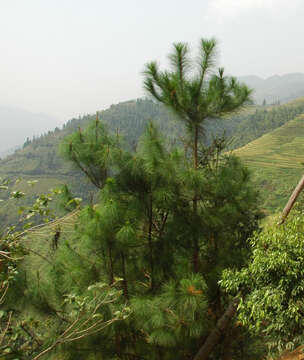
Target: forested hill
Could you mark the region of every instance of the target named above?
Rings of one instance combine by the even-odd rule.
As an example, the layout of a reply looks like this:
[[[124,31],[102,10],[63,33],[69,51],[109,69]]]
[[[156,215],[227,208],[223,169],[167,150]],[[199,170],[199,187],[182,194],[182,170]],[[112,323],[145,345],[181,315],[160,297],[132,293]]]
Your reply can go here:
[[[228,128],[226,135],[233,138],[232,144],[232,148],[238,148],[283,125],[294,118],[298,115],[304,113],[304,96],[303,98],[299,98],[283,105],[277,105],[256,107],[254,111],[249,112],[248,114],[244,113],[237,116],[238,120],[233,123],[234,127]]]
[[[93,114],[70,120],[61,129],[57,128],[41,136],[25,142],[23,148],[0,161],[0,177],[20,177],[39,180],[38,191],[44,191],[60,183],[70,183],[78,195],[83,196],[87,193],[87,185],[80,176],[78,172],[73,170],[70,165],[62,160],[58,153],[58,146],[65,136],[80,128],[85,128],[88,123],[96,118],[96,114]],[[211,137],[224,132],[231,140],[230,148],[237,148],[281,126],[295,117],[304,112],[304,97],[285,105],[267,106],[251,106],[240,113],[231,117],[219,120],[211,120],[207,123],[206,142],[210,141]],[[163,135],[171,139],[178,139],[182,131],[181,125],[174,115],[162,106],[146,99],[139,99],[112,105],[109,109],[99,112],[99,118],[107,124],[110,129],[120,134],[125,140],[126,146],[131,147],[135,145],[145,126],[149,120],[153,120],[159,127]]]
[[[26,176],[42,178],[57,178],[62,180],[70,176],[75,177],[76,174],[68,163],[64,162],[58,154],[58,146],[67,135],[79,129],[84,129],[90,121],[96,119],[96,114],[91,115],[86,115],[69,121],[64,125],[62,129],[57,128],[45,134],[26,141],[21,149],[0,161],[0,174],[3,176]],[[116,105],[112,105],[109,109],[99,112],[98,117],[113,131],[118,133],[124,140],[127,146],[133,147],[149,120],[155,121],[163,134],[169,134],[173,137],[178,136],[180,127],[174,120],[174,116],[170,114],[167,110],[150,100],[137,100],[125,102]]]
[[[19,177],[27,179],[35,179],[40,180],[35,187],[35,191],[44,192],[50,188],[63,183],[68,183],[78,196],[85,197],[88,193],[88,184],[84,178],[59,156],[58,151],[58,147],[67,135],[79,129],[84,129],[90,121],[96,120],[96,114],[92,114],[69,120],[61,129],[58,128],[45,134],[26,141],[21,149],[0,161],[0,177],[14,178]],[[149,100],[139,99],[116,104],[105,110],[99,112],[98,117],[112,130],[118,133],[123,138],[127,146],[133,147],[149,120],[152,120],[157,123],[163,134],[169,134],[173,137],[178,134],[180,127],[174,119],[174,116],[162,107]]]

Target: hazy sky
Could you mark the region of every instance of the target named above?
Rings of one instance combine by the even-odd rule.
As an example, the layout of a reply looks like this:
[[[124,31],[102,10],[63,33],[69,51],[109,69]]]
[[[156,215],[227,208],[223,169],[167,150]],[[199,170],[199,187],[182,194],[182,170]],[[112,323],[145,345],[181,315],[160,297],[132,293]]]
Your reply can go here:
[[[263,77],[293,72],[304,72],[304,45],[303,34],[304,0],[115,0],[0,0],[0,105],[19,107],[35,112],[43,112],[57,117],[62,122],[84,113],[91,113],[115,103],[143,95],[141,72],[145,63],[152,60],[159,60],[163,65],[174,41],[188,41],[194,50],[200,38],[214,36],[220,41],[220,55],[219,62],[232,75],[256,74]]]

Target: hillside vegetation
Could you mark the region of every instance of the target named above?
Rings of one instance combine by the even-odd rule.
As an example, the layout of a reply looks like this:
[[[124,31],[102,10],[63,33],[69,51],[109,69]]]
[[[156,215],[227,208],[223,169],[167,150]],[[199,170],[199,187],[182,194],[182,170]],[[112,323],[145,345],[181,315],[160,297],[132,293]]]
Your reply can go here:
[[[77,130],[85,128],[90,121],[96,118],[96,115],[86,115],[77,119],[73,119],[66,123],[62,129],[56,128],[56,129],[38,137],[26,141],[22,149],[7,157],[0,161],[0,176],[6,178],[10,178],[14,179],[20,177],[26,180],[30,180],[34,179],[40,181],[38,185],[28,191],[35,193],[39,185],[39,192],[48,191],[50,187],[53,187],[67,182],[78,196],[87,197],[90,190],[92,189],[82,175],[72,167],[69,163],[65,162],[58,153],[59,144],[63,141],[66,136]],[[155,104],[151,101],[143,100],[125,102],[117,105],[113,105],[107,110],[100,112],[99,116],[109,129],[115,132],[124,138],[126,146],[134,147],[137,140],[149,120],[154,120],[158,125],[162,132],[173,136],[178,129],[174,121],[173,116],[163,108]]]
[[[58,147],[65,137],[74,131],[85,128],[90,121],[96,118],[96,115],[86,115],[77,119],[72,119],[64,125],[62,129],[57,128],[41,136],[25,142],[23,148],[0,161],[0,176],[4,178],[23,178],[25,182],[33,179],[38,180],[38,184],[34,187],[19,184],[26,193],[33,196],[38,192],[45,192],[58,185],[68,183],[75,195],[88,199],[93,188],[85,178],[68,163],[64,161],[58,153]],[[291,120],[296,116],[304,112],[304,97],[284,105],[268,106],[249,106],[240,112],[221,121],[215,120],[207,120],[206,125],[205,143],[209,144],[213,136],[225,134],[229,140],[230,150],[244,145],[255,139],[281,126]],[[124,139],[125,147],[134,149],[140,135],[143,131],[148,121],[153,120],[165,137],[175,139],[182,145],[181,135],[183,127],[177,120],[175,115],[169,111],[163,106],[146,99],[140,99],[113,105],[108,109],[100,112],[99,117],[109,128]],[[283,183],[273,180],[269,186],[269,166],[264,172],[264,168],[258,170],[256,165],[254,168],[258,173],[259,184],[265,180],[268,185],[261,187],[262,191],[275,188],[278,199],[270,201],[268,193],[266,191],[266,207],[271,210],[283,204],[289,191],[294,185],[299,174],[299,168],[293,168],[294,162],[290,162],[289,171],[286,175]],[[6,205],[1,205],[0,212],[1,218],[7,221],[16,210],[8,210]],[[245,160],[250,166],[250,161]]]
[[[1,192],[0,223],[0,360],[75,360],[129,360],[133,359],[168,360],[262,359],[291,350],[304,343],[304,285],[303,212],[299,206],[282,227],[275,226],[265,219],[265,210],[271,213],[283,204],[301,175],[304,164],[304,98],[285,105],[252,106],[251,91],[245,84],[224,75],[224,68],[215,68],[216,39],[200,40],[200,55],[190,60],[186,43],[175,43],[170,56],[170,70],[161,71],[156,62],[146,63],[144,74],[144,87],[153,100],[139,99],[112,106],[105,111],[71,120],[62,128],[25,142],[23,148],[0,162],[0,188]],[[66,182],[76,197],[66,187],[40,195],[36,194]]]
[[[231,136],[233,140],[231,144],[232,148],[238,148],[283,125],[294,118],[298,115],[304,113],[304,98],[299,98],[284,105],[268,106],[252,108],[248,113],[242,113],[239,117],[239,121],[235,123],[235,128],[227,132],[227,136]]]
[[[158,101],[171,108],[179,118],[181,126],[157,117],[146,125],[139,141],[136,137],[140,126],[125,122],[128,116],[122,116],[116,124],[111,121],[106,122],[112,131],[96,118],[85,128],[77,129],[63,141],[59,147],[63,157],[81,171],[98,190],[98,197],[80,209],[77,224],[69,230],[66,223],[50,219],[47,207],[53,195],[43,197],[24,213],[24,220],[31,219],[33,215],[46,215],[52,237],[39,230],[36,239],[29,230],[27,240],[21,240],[25,257],[34,251],[40,259],[23,258],[6,296],[7,324],[13,323],[13,338],[4,325],[5,353],[21,360],[47,358],[54,355],[65,360],[80,358],[84,360],[145,359],[157,360],[214,359],[222,358],[229,340],[232,357],[236,357],[253,352],[252,346],[239,348],[239,339],[249,343],[249,338],[242,329],[234,329],[234,309],[228,316],[226,310],[236,305],[220,288],[219,282],[223,269],[241,268],[249,254],[246,240],[259,226],[258,221],[262,215],[257,201],[258,193],[251,182],[248,171],[237,158],[222,155],[222,140],[209,141],[210,128],[205,127],[208,119],[230,114],[250,101],[250,89],[232,79],[224,77],[222,68],[206,81],[205,77],[213,70],[212,53],[216,54],[216,40],[201,39],[200,64],[185,70],[179,58],[186,56],[187,46],[181,43],[174,45],[171,72],[158,72],[154,62],[147,64],[144,83],[147,91]],[[24,236],[14,232],[14,227],[6,233],[8,242],[18,244],[17,239]],[[221,332],[233,330],[224,340],[218,334],[218,323],[224,321]],[[16,199],[23,194],[13,191],[7,195]],[[39,171],[34,166],[26,168],[27,174]],[[124,142],[119,136],[122,131],[126,134]],[[208,124],[215,130],[216,121]],[[47,165],[42,171],[49,176]],[[61,167],[61,174],[65,175],[65,168]],[[42,258],[47,264],[40,266]],[[32,145],[29,141],[23,150]],[[61,237],[62,229],[66,236]],[[210,147],[203,149],[209,143]]]
[[[293,189],[303,174],[304,170],[304,144],[303,140],[304,134],[304,115],[302,114],[277,129],[242,147],[233,152],[242,159],[254,173],[255,179],[261,190],[265,201],[264,205],[269,211],[279,207],[280,210],[287,200]]]

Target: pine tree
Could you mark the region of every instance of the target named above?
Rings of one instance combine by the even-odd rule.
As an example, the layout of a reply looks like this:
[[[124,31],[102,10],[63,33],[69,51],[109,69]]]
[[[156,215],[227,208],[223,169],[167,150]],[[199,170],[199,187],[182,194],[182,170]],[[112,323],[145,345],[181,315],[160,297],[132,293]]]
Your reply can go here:
[[[114,355],[120,358],[145,357],[149,352],[149,359],[178,359],[193,358],[202,339],[206,339],[222,311],[227,300],[220,292],[217,284],[222,270],[231,267],[240,267],[247,252],[246,238],[256,227],[256,193],[250,185],[248,171],[233,157],[222,156],[223,142],[216,138],[212,147],[201,149],[198,154],[199,168],[194,170],[193,164],[180,149],[168,148],[155,126],[151,123],[147,127],[134,153],[130,152],[113,142],[109,147],[112,162],[107,162],[107,178],[102,178],[99,203],[83,209],[73,242],[77,245],[63,244],[57,249],[57,268],[64,268],[59,264],[65,264],[70,272],[57,272],[54,278],[55,288],[76,290],[79,294],[92,283],[106,280],[110,286],[117,278],[122,279],[120,287],[123,301],[115,305],[120,309],[126,302],[132,309],[132,316],[126,322],[113,324],[110,330],[89,339],[86,346],[108,355],[110,360]],[[198,234],[200,263],[200,273],[194,273],[190,260],[192,256],[192,248],[189,244],[189,239],[193,238],[193,233]],[[90,141],[96,144],[96,138],[87,136],[92,126],[82,132],[84,149],[90,148]],[[74,150],[79,142],[79,131],[63,145]],[[105,164],[102,150],[100,162],[95,154],[95,163]],[[197,210],[193,208],[193,193],[197,194]],[[103,127],[104,134],[99,139],[112,139]],[[78,160],[71,156],[71,160],[77,164]],[[100,142],[97,147],[104,148]],[[85,168],[90,169],[88,161]]]
[[[189,48],[187,44],[183,43],[175,43],[171,54],[169,55],[172,71],[160,71],[157,62],[151,62],[147,64],[144,73],[145,77],[144,86],[147,91],[153,98],[167,106],[173,110],[185,124],[188,131],[193,152],[194,168],[198,168],[198,147],[200,136],[204,135],[205,129],[204,127],[206,119],[220,117],[224,115],[238,110],[244,105],[251,101],[250,95],[252,91],[245,85],[238,83],[234,77],[224,77],[224,68],[219,68],[217,75],[215,72],[217,49],[216,39],[201,39],[199,53],[198,61],[192,61],[189,57]],[[195,67],[196,73],[192,73]]]
[[[76,168],[82,171],[86,175],[93,185],[100,189],[102,188],[107,177],[110,165],[119,141],[119,137],[110,136],[106,130],[105,125],[100,122],[97,115],[96,120],[90,124],[84,132],[80,127],[78,131],[67,137],[60,147],[60,152],[64,159],[72,162]]]
[[[205,342],[226,309],[229,298],[221,290],[218,284],[224,269],[240,268],[246,260],[249,251],[246,239],[256,227],[259,214],[257,207],[257,193],[252,187],[248,171],[235,157],[222,154],[225,142],[217,137],[209,147],[201,143],[206,119],[224,115],[239,108],[249,100],[250,91],[234,79],[225,78],[221,68],[217,76],[211,73],[214,67],[216,44],[214,40],[202,40],[198,77],[192,77],[187,45],[175,44],[175,52],[170,58],[176,70],[172,72],[160,72],[155,63],[147,64],[145,85],[155,98],[173,109],[186,124],[188,138],[186,143],[192,150],[191,158],[183,150],[167,144],[154,124],[149,122],[138,144],[130,152],[118,136],[110,133],[98,118],[84,130],[79,129],[64,141],[61,147],[62,154],[78,168],[99,190],[98,203],[86,205],[80,213],[75,232],[68,240],[59,242],[53,265],[45,275],[46,289],[52,287],[58,303],[62,303],[65,293],[72,293],[78,298],[95,283],[104,283],[120,291],[122,295],[118,301],[101,310],[104,321],[127,305],[131,308],[131,315],[123,321],[117,321],[103,330],[73,345],[84,359],[91,359],[94,353],[105,359],[132,359],[139,358],[156,360],[193,359],[201,344]],[[223,357],[223,349],[229,347],[234,355],[237,347],[232,339],[244,338],[243,332],[231,327],[226,338],[221,336],[222,343],[211,356],[212,346],[207,354],[216,359]],[[76,357],[70,346],[66,345],[61,349],[67,357]]]
[[[72,346],[67,342],[61,342],[61,356],[67,359],[81,358],[86,360],[100,358],[107,360],[122,359],[180,360],[193,359],[202,343],[209,345],[203,355],[215,359],[224,358],[224,351],[230,350],[233,357],[239,356],[239,342],[247,339],[243,331],[231,326],[225,335],[217,333],[217,349],[208,339],[228,307],[229,297],[223,293],[218,284],[224,270],[241,268],[250,253],[246,240],[257,227],[259,212],[257,206],[257,193],[251,184],[249,171],[233,156],[223,155],[224,140],[216,137],[210,147],[201,142],[205,131],[205,121],[237,110],[249,100],[250,90],[232,78],[225,78],[222,68],[217,75],[213,74],[216,45],[215,40],[202,40],[198,75],[193,77],[186,44],[176,44],[171,58],[174,72],[160,72],[155,63],[147,64],[145,86],[156,99],[173,109],[187,125],[187,145],[192,151],[191,158],[181,149],[167,144],[154,124],[149,122],[137,146],[125,146],[118,135],[110,133],[98,118],[85,129],[80,129],[65,139],[61,147],[61,153],[80,170],[99,191],[97,204],[92,202],[80,210],[74,233],[57,240],[41,276],[39,271],[31,275],[21,298],[30,302],[35,311],[53,323],[49,332],[50,342],[55,344],[52,338],[65,333],[66,325],[79,320],[77,313],[87,314],[87,300],[93,300],[89,318],[80,319],[85,329],[79,328]],[[81,335],[92,330],[91,321],[109,325],[102,331],[93,331],[88,338]],[[98,307],[94,301],[99,288],[102,293],[105,306]],[[63,193],[68,201],[66,209],[71,209],[74,201],[66,188]],[[131,308],[131,315],[124,319],[120,318],[126,306]],[[122,295],[116,301],[105,301],[118,293]],[[56,226],[54,236],[59,232]]]
[[[225,77],[223,68],[219,68],[217,74],[215,74],[215,64],[217,51],[215,39],[201,39],[199,53],[199,58],[198,62],[192,61],[189,57],[189,49],[187,44],[183,43],[177,43],[173,45],[173,52],[169,55],[172,71],[160,71],[156,62],[148,63],[144,72],[145,76],[144,87],[153,98],[172,109],[184,123],[188,132],[189,138],[189,145],[193,152],[194,169],[198,169],[199,163],[199,145],[200,137],[205,135],[205,123],[206,119],[219,117],[238,110],[245,104],[250,102],[250,96],[251,92],[246,85],[240,85],[234,77],[229,78]],[[193,234],[193,268],[195,272],[199,272],[199,251],[198,234]],[[193,197],[193,205],[194,213],[197,213],[197,199],[198,195],[194,192]],[[193,67],[197,71],[193,75]]]
[[[187,44],[180,43],[174,44],[173,52],[169,56],[171,63],[172,71],[160,71],[156,62],[152,62],[146,65],[145,73],[145,88],[156,100],[164,104],[173,110],[185,124],[188,131],[189,139],[189,144],[193,154],[194,164],[194,169],[198,170],[199,164],[199,146],[200,136],[204,135],[204,124],[207,118],[211,118],[220,117],[228,113],[238,110],[245,104],[251,101],[250,97],[251,91],[244,85],[239,84],[234,78],[225,78],[223,68],[218,69],[218,74],[214,74],[215,61],[216,55],[216,42],[213,38],[209,40],[201,39],[199,59],[198,63],[193,64],[188,55],[189,53]],[[200,239],[201,228],[196,231],[193,226],[193,252],[192,259],[194,272],[199,272],[200,268],[199,252],[200,252]],[[199,196],[195,188],[193,189],[193,209],[194,217],[198,216]],[[196,64],[197,74],[193,74],[193,69]],[[218,237],[218,233],[214,236]]]

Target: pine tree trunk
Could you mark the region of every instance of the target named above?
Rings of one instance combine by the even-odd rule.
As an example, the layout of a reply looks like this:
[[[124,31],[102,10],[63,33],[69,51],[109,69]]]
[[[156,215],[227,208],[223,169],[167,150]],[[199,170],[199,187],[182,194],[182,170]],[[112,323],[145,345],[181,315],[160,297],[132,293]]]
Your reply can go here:
[[[198,167],[198,130],[199,132],[198,126],[195,126],[194,139],[194,168],[197,169]]]
[[[154,288],[154,263],[153,254],[152,235],[152,229],[153,213],[152,196],[150,196],[149,205],[149,223],[148,236],[148,240],[150,256],[150,262],[151,280],[151,289],[153,292]]]
[[[199,253],[198,234],[194,231],[193,238],[193,253],[192,258],[193,270],[194,274],[199,272]],[[198,166],[198,126],[195,126],[194,141],[194,169],[197,170]],[[195,193],[193,201],[193,211],[196,217],[197,213],[197,194]]]
[[[194,273],[198,273],[199,271],[199,251],[198,236],[196,231],[193,235],[193,253],[192,257],[193,271]]]
[[[111,246],[109,249],[109,256],[110,272],[109,276],[110,284],[111,286],[114,282],[114,275],[113,266],[112,251]]]
[[[123,293],[126,300],[129,300],[128,288],[128,284],[126,276],[126,272],[125,257],[123,252],[121,252],[122,265],[123,281]]]
[[[121,357],[121,344],[120,337],[116,332],[115,337],[115,341],[116,353],[119,358]]]
[[[207,338],[205,342],[199,350],[193,360],[208,360],[209,356],[214,348],[219,342],[224,332],[230,324],[236,312],[240,299],[235,297],[229,305],[226,311],[218,321],[215,328],[211,332]]]

